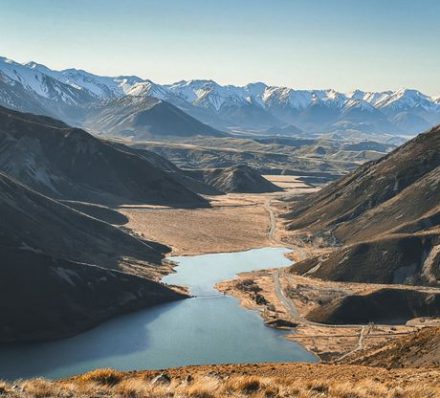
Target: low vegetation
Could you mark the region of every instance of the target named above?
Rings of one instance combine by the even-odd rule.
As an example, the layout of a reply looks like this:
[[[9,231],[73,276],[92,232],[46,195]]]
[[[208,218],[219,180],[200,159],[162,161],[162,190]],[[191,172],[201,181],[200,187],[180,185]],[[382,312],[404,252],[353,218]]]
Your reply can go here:
[[[357,352],[354,356],[348,358],[349,363],[390,368],[419,367],[440,367],[440,327],[426,327],[418,332],[402,336],[387,343],[368,349]]]
[[[221,366],[170,369],[169,373],[151,372],[121,372],[108,369],[98,370],[67,380],[53,381],[42,379],[33,379],[14,384],[0,383],[0,395],[19,398],[74,397],[166,398],[177,397],[187,398],[245,397],[266,398],[272,397],[325,398],[432,398],[440,396],[440,387],[434,383],[440,372],[434,369],[423,371],[412,370],[390,371],[365,367],[334,366],[295,364],[284,364],[280,366],[264,365],[226,365],[223,370]]]

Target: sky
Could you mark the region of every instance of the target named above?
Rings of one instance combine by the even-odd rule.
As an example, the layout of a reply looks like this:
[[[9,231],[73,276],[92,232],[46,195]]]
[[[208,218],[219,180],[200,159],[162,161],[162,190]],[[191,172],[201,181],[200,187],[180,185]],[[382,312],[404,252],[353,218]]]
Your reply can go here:
[[[161,83],[192,79],[212,79],[222,84],[241,85],[262,80],[268,84],[302,89],[321,88],[333,88],[340,91],[348,91],[358,88],[366,90],[380,90],[404,88],[416,88],[430,95],[440,96],[440,0],[82,0],[0,0],[0,55],[22,62],[35,61],[56,69],[75,67],[104,75],[136,75]]]

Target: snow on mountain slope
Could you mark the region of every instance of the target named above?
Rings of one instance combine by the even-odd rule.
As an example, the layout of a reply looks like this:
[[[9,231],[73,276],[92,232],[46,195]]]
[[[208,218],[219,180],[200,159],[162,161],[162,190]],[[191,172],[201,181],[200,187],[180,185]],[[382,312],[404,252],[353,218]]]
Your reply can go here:
[[[66,121],[81,124],[87,107],[129,96],[153,97],[168,102],[202,122],[220,129],[241,129],[264,130],[268,128],[282,128],[291,124],[305,131],[331,131],[349,129],[364,131],[407,133],[415,133],[440,122],[440,97],[430,97],[414,89],[402,89],[394,91],[370,92],[355,90],[349,93],[342,93],[332,89],[322,90],[298,90],[286,87],[269,86],[261,82],[251,83],[244,86],[221,85],[212,80],[191,80],[162,85],[134,76],[109,77],[96,75],[83,70],[71,69],[56,71],[35,62],[22,64],[0,57],[0,104],[19,110],[46,114],[60,118]]]
[[[344,103],[343,109],[345,110],[358,109],[364,111],[369,111],[371,112],[377,109],[370,103],[363,99],[359,99],[351,98]]]
[[[36,68],[20,64],[6,58],[0,57],[0,72],[3,78],[3,81],[11,86],[20,86],[26,91],[46,99],[56,99],[69,104],[76,104],[82,95],[80,88],[66,84],[44,72],[42,72],[43,66]]]
[[[354,90],[354,91],[347,94],[347,97],[350,98],[357,100],[363,100],[372,105],[372,106],[376,106],[377,103],[383,101],[387,100],[392,94],[393,96],[393,91],[375,92],[365,92],[361,90]]]
[[[100,99],[115,98],[119,97],[125,94],[136,84],[143,80],[136,76],[103,77],[95,75],[82,70],[72,69],[68,69],[60,72],[66,78],[66,83],[78,86],[88,90]]]
[[[137,97],[141,96],[150,97],[154,97],[161,100],[165,100],[172,94],[166,88],[153,82],[149,80],[144,80],[146,81],[141,81],[136,83],[129,88],[126,93],[127,95]]]
[[[84,70],[72,69],[68,69],[61,71],[55,71],[50,69],[43,65],[33,62],[29,62],[23,66],[25,66],[35,71],[38,71],[71,86],[81,90],[86,90],[94,96],[101,99],[116,98],[125,94],[136,84],[143,80],[136,76],[128,76],[108,77],[95,75]]]
[[[401,89],[389,95],[389,97],[377,102],[375,105],[380,109],[396,111],[400,111],[417,108],[422,109],[426,111],[440,111],[439,105],[435,103],[434,99],[424,94],[417,90],[409,89]]]
[[[230,85],[222,86],[211,80],[193,80],[189,81],[182,81],[166,86],[170,91],[189,102],[194,104],[209,103],[219,112],[221,105],[233,103],[239,104],[248,103],[258,104],[264,108],[270,107],[271,102],[288,105],[295,109],[304,109],[317,101],[331,102],[340,107],[348,99],[345,95],[332,90],[295,90],[285,87],[270,87],[263,83],[251,83],[245,86],[236,86]]]
[[[23,65],[15,62],[9,59],[1,57],[0,60],[0,69],[2,74],[5,78],[9,79],[12,84],[20,84],[27,89],[28,89],[43,97],[48,97],[48,89],[45,80],[47,79],[47,75],[42,73],[38,70],[34,70]]]
[[[208,108],[211,108],[218,112],[224,104],[243,104],[248,102],[246,90],[244,87],[229,86],[222,86],[211,80],[193,80],[189,81],[183,81],[170,85],[166,86],[170,92],[185,100],[190,103]]]

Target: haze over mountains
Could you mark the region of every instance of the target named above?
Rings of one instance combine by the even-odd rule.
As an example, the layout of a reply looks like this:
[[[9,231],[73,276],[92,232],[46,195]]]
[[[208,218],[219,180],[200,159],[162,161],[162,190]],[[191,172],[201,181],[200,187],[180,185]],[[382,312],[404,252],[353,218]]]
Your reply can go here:
[[[157,137],[165,138],[173,137],[211,136],[216,137],[227,136],[227,134],[221,132],[201,122],[169,103],[153,97],[147,96],[125,96],[120,98],[95,107],[88,113],[89,115],[84,122],[84,126],[106,135],[121,136],[128,137],[139,140]]]
[[[170,135],[171,127],[179,123],[185,136],[192,129],[194,135],[219,135],[218,130],[252,130],[288,134],[292,132],[353,131],[405,134],[418,133],[440,122],[440,98],[433,98],[415,90],[402,89],[397,91],[365,92],[358,90],[346,94],[331,90],[299,90],[283,87],[273,87],[260,83],[254,83],[241,87],[220,85],[213,81],[202,80],[182,81],[172,84],[162,85],[134,76],[109,77],[97,76],[81,70],[69,69],[62,71],[55,71],[36,63],[21,64],[0,57],[0,104],[14,109],[56,117],[72,124],[99,130],[108,126],[109,110],[116,105],[114,101],[121,101],[124,105],[120,113],[121,127],[116,133],[141,125],[147,135]],[[151,127],[157,117],[161,120],[173,119],[177,122],[158,130]],[[134,119],[127,118],[134,108],[138,114]],[[138,107],[145,100],[145,108]],[[185,127],[186,123],[193,127]]]

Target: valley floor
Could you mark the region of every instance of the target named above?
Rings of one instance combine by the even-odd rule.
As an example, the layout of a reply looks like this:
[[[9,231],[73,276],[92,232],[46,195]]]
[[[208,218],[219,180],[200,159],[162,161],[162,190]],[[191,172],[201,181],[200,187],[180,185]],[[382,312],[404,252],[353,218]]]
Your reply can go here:
[[[165,243],[172,248],[172,255],[196,255],[201,254],[239,251],[255,248],[273,246],[288,246],[294,250],[289,255],[293,260],[298,261],[324,252],[329,249],[309,245],[297,244],[286,236],[279,214],[283,211],[283,196],[293,196],[311,193],[318,189],[304,183],[296,176],[264,176],[269,180],[285,189],[285,193],[261,194],[230,194],[209,197],[212,207],[199,209],[178,209],[152,206],[132,207],[126,206],[119,210],[130,220],[126,226],[141,236]],[[411,334],[423,327],[438,322],[424,319],[416,319],[404,325],[329,325],[308,321],[305,314],[317,307],[322,300],[330,299],[342,294],[367,294],[384,287],[383,285],[328,282],[294,275],[280,270],[266,270],[257,272],[241,274],[238,278],[218,284],[216,288],[225,293],[237,297],[243,306],[260,312],[266,323],[270,326],[292,330],[286,337],[299,343],[326,362],[345,363],[360,352],[385,343],[403,335]],[[413,289],[412,287],[397,285],[396,288]]]
[[[358,293],[379,289],[380,285],[350,284],[321,281],[289,274],[283,270],[268,270],[242,274],[236,279],[218,284],[218,289],[239,299],[243,307],[259,310],[267,325],[292,330],[287,338],[298,342],[330,364],[313,364],[289,363],[193,366],[168,370],[120,372],[104,369],[98,370],[65,380],[53,381],[38,379],[21,381],[11,384],[0,382],[0,395],[17,398],[75,397],[188,397],[211,398],[219,397],[378,398],[432,398],[440,396],[439,380],[440,368],[390,369],[347,364],[352,357],[358,358],[362,350],[376,347],[403,335],[410,334],[429,324],[429,320],[418,319],[401,326],[379,325],[348,325],[332,326],[308,321],[304,316],[308,311],[318,305],[324,294],[331,296],[347,291]],[[297,261],[316,254],[325,249],[287,243],[279,216],[283,205],[279,199],[284,195],[302,195],[317,189],[303,183],[295,177],[265,176],[286,189],[285,193],[252,195],[248,194],[233,194],[210,197],[212,208],[194,209],[179,209],[150,206],[124,206],[119,210],[130,220],[125,226],[140,236],[165,243],[172,248],[172,255],[194,255],[207,253],[240,251],[254,248],[272,246],[288,246],[294,250],[289,257]]]
[[[268,216],[268,210],[265,205],[266,202],[280,195],[279,193],[273,194],[234,194],[210,196],[211,208],[189,209],[181,209],[152,206],[125,206],[119,210],[130,220],[125,226],[131,229],[141,236],[163,243],[171,247],[173,255],[194,255],[210,253],[231,252],[270,246],[280,246],[279,242],[272,240],[268,233],[271,228],[271,220]],[[302,182],[293,176],[264,176],[268,179],[288,190],[289,195],[313,191],[316,189]]]

